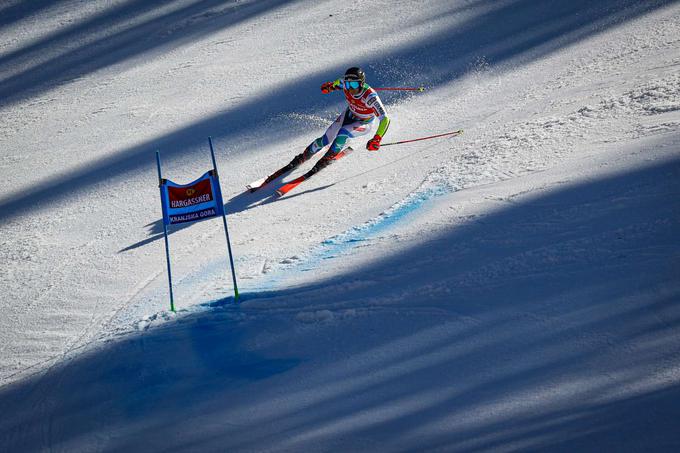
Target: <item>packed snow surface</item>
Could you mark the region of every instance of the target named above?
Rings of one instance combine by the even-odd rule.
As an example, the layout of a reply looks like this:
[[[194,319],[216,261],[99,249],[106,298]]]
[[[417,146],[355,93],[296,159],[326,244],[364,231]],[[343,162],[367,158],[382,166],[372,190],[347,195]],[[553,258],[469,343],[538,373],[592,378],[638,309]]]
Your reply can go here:
[[[276,0],[8,0],[0,4],[0,320],[0,451],[620,451],[680,451],[680,78],[680,3],[675,1],[590,0],[308,1]],[[392,121],[384,143],[463,129],[463,135],[367,150],[362,139],[351,144],[357,149],[280,199],[273,196],[277,185],[310,169],[313,161],[253,194],[244,185],[282,166],[325,130],[345,106],[341,93],[322,95],[318,87],[359,64],[373,87],[425,86],[425,92],[380,92]],[[214,141],[241,298],[235,303],[223,224],[216,219],[169,228],[176,312],[171,313],[155,155],[160,150],[165,178],[186,184],[212,167],[207,137]]]

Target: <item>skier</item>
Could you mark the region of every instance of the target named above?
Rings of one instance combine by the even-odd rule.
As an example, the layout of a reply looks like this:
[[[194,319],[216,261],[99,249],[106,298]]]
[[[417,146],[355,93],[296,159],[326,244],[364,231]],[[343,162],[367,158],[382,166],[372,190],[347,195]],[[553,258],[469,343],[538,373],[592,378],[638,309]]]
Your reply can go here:
[[[322,93],[327,94],[333,91],[343,90],[348,106],[331,125],[322,136],[316,139],[306,147],[304,151],[294,157],[290,163],[266,177],[247,184],[245,188],[253,192],[266,185],[277,178],[291,171],[310,158],[326,146],[330,147],[322,158],[308,172],[277,190],[277,195],[283,195],[302,182],[344,155],[351,150],[345,147],[347,140],[365,135],[370,132],[373,121],[378,117],[379,121],[378,128],[373,138],[366,143],[366,148],[371,151],[378,151],[381,141],[389,126],[390,122],[383,105],[375,90],[365,83],[365,72],[360,67],[353,67],[348,69],[342,79],[324,83],[321,87]]]
[[[327,145],[331,145],[325,154],[315,165],[309,173],[315,173],[329,165],[332,161],[339,157],[348,139],[363,136],[370,132],[373,121],[377,118],[379,122],[378,128],[373,138],[367,142],[366,147],[370,152],[379,150],[381,141],[388,129],[390,120],[386,113],[384,106],[376,91],[367,84],[364,71],[358,67],[350,67],[345,73],[343,78],[322,84],[321,89],[323,95],[342,89],[349,106],[339,115],[322,136],[310,143],[303,152],[295,157],[288,166],[291,170],[310,158]]]

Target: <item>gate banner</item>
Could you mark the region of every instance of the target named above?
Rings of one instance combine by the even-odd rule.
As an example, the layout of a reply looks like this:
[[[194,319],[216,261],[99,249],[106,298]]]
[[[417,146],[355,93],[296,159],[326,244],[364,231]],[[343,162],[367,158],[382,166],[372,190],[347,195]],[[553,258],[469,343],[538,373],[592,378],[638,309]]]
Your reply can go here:
[[[213,169],[207,172],[198,179],[188,184],[180,185],[166,179],[162,179],[161,192],[164,225],[169,225],[196,221],[224,215],[224,208],[218,179]]]

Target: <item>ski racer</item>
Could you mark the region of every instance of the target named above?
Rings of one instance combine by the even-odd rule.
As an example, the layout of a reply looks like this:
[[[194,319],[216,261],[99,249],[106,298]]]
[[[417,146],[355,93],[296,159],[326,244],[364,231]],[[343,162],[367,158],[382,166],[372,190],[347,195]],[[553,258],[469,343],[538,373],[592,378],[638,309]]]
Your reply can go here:
[[[383,104],[376,91],[367,84],[364,71],[358,67],[350,67],[345,73],[343,78],[322,84],[321,90],[324,95],[335,91],[343,90],[348,106],[327,129],[323,136],[316,139],[306,147],[304,151],[293,159],[288,166],[291,169],[310,159],[316,153],[329,144],[328,150],[325,154],[315,165],[309,173],[315,173],[329,165],[333,160],[337,159],[347,143],[348,139],[360,137],[370,133],[373,122],[377,118],[379,122],[377,130],[372,139],[367,142],[366,147],[370,152],[379,150],[381,141],[388,129],[390,122]]]

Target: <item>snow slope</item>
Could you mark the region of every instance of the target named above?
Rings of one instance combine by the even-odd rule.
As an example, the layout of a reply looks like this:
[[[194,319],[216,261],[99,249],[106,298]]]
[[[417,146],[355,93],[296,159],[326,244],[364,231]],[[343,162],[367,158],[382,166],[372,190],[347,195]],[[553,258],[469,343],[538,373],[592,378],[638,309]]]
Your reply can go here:
[[[7,1],[0,9],[0,170],[5,182],[0,192],[0,369],[1,451],[118,451],[432,451],[676,451],[679,447],[680,303],[680,4],[660,1],[570,1],[328,2],[183,0],[179,1]],[[341,96],[322,96],[317,87],[356,63],[365,67],[373,86],[424,84],[429,89],[420,95],[383,94],[393,122],[387,138],[394,140],[464,128],[462,137],[384,148],[377,153],[355,152],[278,201],[270,197],[273,189],[243,194],[244,184],[285,163],[323,130],[343,106]],[[185,183],[210,168],[207,136],[214,137],[243,301],[234,305],[221,222],[202,222],[171,232],[177,314],[169,312],[154,151],[161,150],[166,177]]]

